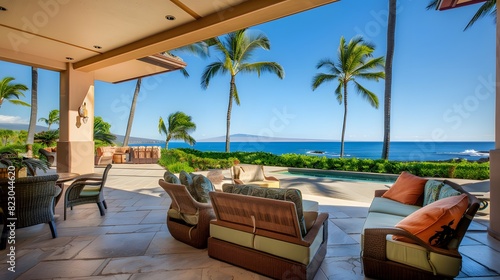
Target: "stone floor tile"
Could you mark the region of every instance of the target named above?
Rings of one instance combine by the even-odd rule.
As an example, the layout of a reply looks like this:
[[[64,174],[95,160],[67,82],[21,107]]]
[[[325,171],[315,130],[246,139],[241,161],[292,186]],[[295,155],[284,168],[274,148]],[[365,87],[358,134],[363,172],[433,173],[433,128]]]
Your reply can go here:
[[[344,244],[340,245],[328,245],[328,248],[326,256],[329,257],[355,257],[359,258],[361,249],[360,248],[360,244]]]
[[[325,258],[321,266],[321,269],[329,279],[342,280],[347,280],[366,279],[362,273],[362,266],[359,257],[332,257],[330,258]]]
[[[353,239],[350,235],[347,234],[338,227],[335,223],[330,220],[329,219],[328,228],[328,245],[350,244],[354,244],[358,243],[357,241]]]
[[[337,219],[333,220],[333,224],[334,223],[342,230],[346,233],[350,234],[355,233],[361,233],[363,225],[364,225],[365,219],[361,218],[352,218],[348,219]]]
[[[57,277],[77,277],[90,276],[94,274],[104,260],[62,260],[60,261],[47,261],[41,262],[28,271],[18,278],[20,280],[28,280],[41,279],[52,278],[57,275]]]
[[[167,280],[165,279],[172,280],[187,280],[185,279],[194,280],[202,280],[202,269],[190,269],[192,270],[174,271],[160,271],[141,273],[133,274],[129,280]]]
[[[144,233],[111,234],[99,236],[77,255],[75,258],[80,259],[110,258],[118,257],[143,255],[146,251],[155,233],[147,232]]]

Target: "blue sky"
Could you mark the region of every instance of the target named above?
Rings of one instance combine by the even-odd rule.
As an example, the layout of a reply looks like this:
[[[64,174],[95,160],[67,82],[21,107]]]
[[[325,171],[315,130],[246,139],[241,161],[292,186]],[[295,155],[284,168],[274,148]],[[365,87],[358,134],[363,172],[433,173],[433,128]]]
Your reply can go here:
[[[396,39],[393,72],[391,141],[494,141],[495,63],[495,25],[492,17],[483,18],[467,31],[463,29],[480,4],[442,12],[425,10],[427,1],[399,0],[398,5]],[[265,72],[260,78],[255,74],[239,74],[236,79],[242,106],[233,106],[231,121],[231,134],[241,133],[275,137],[318,139],[335,141],[340,140],[344,105],[339,105],[334,96],[335,83],[325,84],[313,92],[311,88],[312,77],[319,71],[315,68],[318,61],[324,58],[336,59],[338,45],[341,35],[348,39],[361,34],[365,40],[376,44],[375,56],[386,56],[387,0],[345,0],[329,5],[253,27],[250,30],[266,33],[271,43],[271,51],[258,51],[253,58],[257,61],[274,61],[280,63],[286,72],[284,80]],[[182,111],[191,116],[198,127],[191,135],[198,140],[225,135],[229,77],[220,75],[213,78],[208,89],[204,91],[200,85],[201,74],[206,65],[215,60],[215,56],[205,59],[182,53],[177,53],[188,65],[189,78],[184,78],[180,72],[167,73],[144,79],[135,116],[132,136],[159,139],[165,139],[157,131],[158,119],[176,111]],[[383,141],[383,105],[384,81],[368,82],[360,80],[363,85],[378,95],[381,106],[375,110],[351,88],[350,92],[346,135],[346,141]],[[119,135],[125,133],[135,81],[113,84],[95,81],[96,114],[112,125],[111,131]],[[51,71],[39,70],[39,107],[38,118],[47,116],[50,110],[58,108],[59,74]],[[31,73],[28,67],[0,61],[0,77],[13,76],[16,82],[31,86]],[[5,103],[0,109],[0,122],[28,122],[30,109]],[[29,90],[24,100],[29,102]]]

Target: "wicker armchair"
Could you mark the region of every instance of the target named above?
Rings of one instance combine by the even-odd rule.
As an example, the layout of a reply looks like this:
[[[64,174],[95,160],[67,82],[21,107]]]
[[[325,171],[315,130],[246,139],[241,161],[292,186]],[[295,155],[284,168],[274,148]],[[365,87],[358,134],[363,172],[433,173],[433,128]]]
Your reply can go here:
[[[197,202],[190,194],[184,185],[172,184],[160,179],[159,184],[167,193],[171,198],[172,202],[168,212],[166,221],[169,231],[174,238],[182,242],[199,249],[206,248],[209,235],[210,220],[214,219],[215,217],[211,204]]]
[[[105,215],[104,209],[107,209],[107,205],[103,193],[103,189],[105,185],[107,178],[108,173],[112,166],[111,164],[108,164],[105,169],[103,173],[102,178],[93,177],[89,175],[83,175],[77,178],[68,188],[65,193],[64,210],[64,220],[66,220],[66,213],[68,206],[72,210],[74,206],[84,204],[93,203],[97,203],[101,216]]]
[[[0,202],[3,225],[4,225],[0,242],[0,249],[5,249],[10,230],[6,225],[14,222],[16,229],[44,223],[48,223],[52,234],[53,239],[57,237],[57,233],[54,218],[54,197],[60,193],[61,189],[55,184],[59,176],[55,174],[53,175],[39,176],[20,178],[16,178],[15,181],[10,181],[9,179],[0,179]],[[9,210],[9,202],[13,201],[8,199],[12,194],[10,187],[12,182],[14,182],[15,204],[15,210],[13,216]],[[10,218],[15,218],[18,220],[10,220]]]

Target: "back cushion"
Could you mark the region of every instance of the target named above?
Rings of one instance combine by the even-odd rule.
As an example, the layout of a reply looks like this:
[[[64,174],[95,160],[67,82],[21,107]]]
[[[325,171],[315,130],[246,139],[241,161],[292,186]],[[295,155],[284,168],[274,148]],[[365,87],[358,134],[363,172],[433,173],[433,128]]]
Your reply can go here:
[[[181,184],[180,179],[175,175],[169,171],[166,171],[164,174],[164,179],[167,183],[176,184]]]
[[[195,198],[198,202],[205,203],[211,202],[210,201],[209,192],[215,190],[214,186],[208,178],[202,175],[196,175],[192,177],[193,179],[193,187],[194,191],[196,194],[196,198]]]
[[[437,181],[433,180],[428,180],[424,188],[424,197],[423,206],[425,206],[439,199],[439,195],[442,187],[443,187],[444,183],[442,182]]]
[[[384,193],[382,197],[394,200],[399,202],[405,204],[415,205],[419,199],[419,198],[424,192],[424,187],[427,181],[428,180],[411,174],[407,172],[402,172],[396,181],[388,191]]]
[[[193,185],[193,181],[191,175],[185,171],[180,171],[179,175],[180,183],[186,187],[188,191],[195,200],[198,200],[196,192],[194,189]]]
[[[286,189],[266,188],[253,185],[241,185],[225,184],[222,186],[223,192],[239,194],[272,199],[288,201],[292,201],[295,205],[299,222],[299,224],[302,236],[306,236],[307,232],[302,203],[302,198],[300,190],[296,189]]]
[[[434,246],[446,248],[449,242],[454,237],[453,233],[462,217],[467,209],[468,205],[468,198],[466,194],[462,194],[458,196],[453,196],[441,199],[429,204],[414,212],[399,222],[395,227],[403,229],[411,233],[420,239]],[[412,241],[404,237],[397,236],[393,236],[393,239],[412,243]]]

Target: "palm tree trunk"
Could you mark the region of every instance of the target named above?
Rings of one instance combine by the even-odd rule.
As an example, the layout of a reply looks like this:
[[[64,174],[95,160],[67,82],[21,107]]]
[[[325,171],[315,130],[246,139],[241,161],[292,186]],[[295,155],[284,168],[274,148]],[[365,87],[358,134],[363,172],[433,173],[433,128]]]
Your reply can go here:
[[[393,58],[395,43],[396,10],[396,4],[397,0],[389,0],[389,14],[388,18],[387,41],[387,48],[385,68],[385,82],[384,105],[384,136],[382,154],[382,159],[389,159],[390,139],[391,117],[392,76],[392,70]]]
[[[31,110],[27,139],[26,144],[33,144],[37,118],[37,92],[38,76],[38,72],[36,67],[31,67],[32,77],[31,99]]]
[[[123,146],[128,146],[128,144],[130,136],[132,126],[135,113],[135,110],[138,97],[140,91],[142,78],[138,78],[132,102],[128,121],[127,126],[126,132],[124,137]]]
[[[230,86],[230,90],[228,108],[227,114],[226,129],[226,141],[225,150],[226,152],[230,152],[230,123],[232,107],[234,93],[235,77],[233,76],[231,76]]]
[[[340,156],[341,158],[344,157],[344,143],[346,126],[347,112],[347,104],[348,106],[347,97],[347,83],[344,83],[344,112],[343,123],[341,139],[341,147]]]

